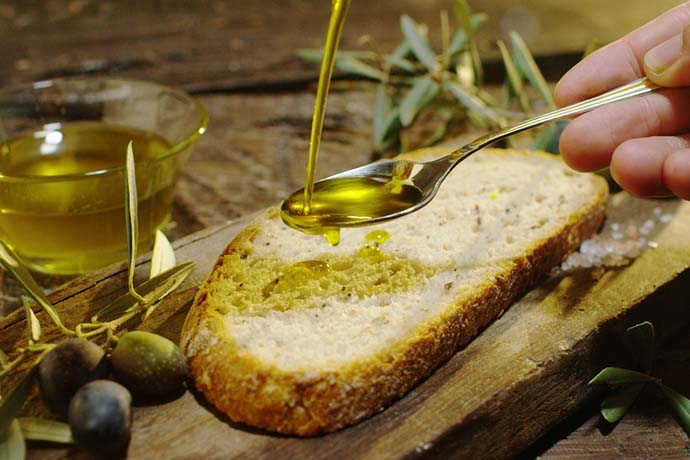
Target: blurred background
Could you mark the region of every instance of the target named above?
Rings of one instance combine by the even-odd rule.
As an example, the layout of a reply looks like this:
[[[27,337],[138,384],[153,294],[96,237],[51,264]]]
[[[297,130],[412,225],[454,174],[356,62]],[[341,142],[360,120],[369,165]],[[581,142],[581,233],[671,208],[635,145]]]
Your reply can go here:
[[[329,0],[182,1],[11,0],[0,3],[0,35],[3,51],[0,55],[0,84],[77,74],[118,74],[145,78],[199,89],[222,83],[226,89],[284,83],[314,75],[314,66],[305,71],[304,63],[294,58],[295,49],[321,47],[330,5]],[[540,56],[579,54],[591,38],[606,44],[680,2],[672,0],[555,1],[551,0],[483,0],[469,2],[474,11],[488,13],[489,21],[479,34],[481,54],[487,59],[496,58],[494,42],[512,28],[524,37],[533,53]],[[453,10],[450,0],[390,0],[362,1],[354,0],[344,30],[342,48],[356,47],[362,36],[369,35],[373,44],[382,51],[390,51],[399,39],[398,17],[402,12],[429,26],[431,40],[438,40],[439,10]]]

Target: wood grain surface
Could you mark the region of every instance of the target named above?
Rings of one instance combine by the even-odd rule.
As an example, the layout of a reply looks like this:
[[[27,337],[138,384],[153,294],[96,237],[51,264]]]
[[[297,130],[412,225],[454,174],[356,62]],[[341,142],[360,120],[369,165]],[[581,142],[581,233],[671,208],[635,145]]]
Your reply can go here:
[[[329,2],[318,0],[201,1],[197,2],[134,0],[10,0],[0,3],[0,85],[71,75],[114,75],[155,80],[185,88],[195,93],[210,110],[211,122],[178,186],[171,237],[178,238],[263,208],[283,198],[282,191],[294,189],[302,182],[317,67],[294,58],[295,49],[321,47]],[[475,10],[488,12],[490,21],[480,36],[481,54],[488,63],[490,81],[500,84],[502,69],[496,58],[493,40],[515,26],[523,34],[548,77],[555,80],[577,60],[584,46],[592,37],[605,44],[680,2],[676,0],[629,0],[567,2],[502,0],[470,1]],[[612,430],[598,419],[596,403],[588,404],[535,442],[526,452],[514,450],[511,455],[527,459],[642,459],[647,458],[688,459],[690,444],[662,400],[649,396]],[[342,74],[329,101],[325,143],[318,170],[322,176],[372,159],[370,123],[374,86],[366,82],[353,82]],[[343,37],[344,48],[365,48],[361,38],[367,34],[377,50],[389,51],[399,41],[398,16],[403,13],[434,26],[441,8],[451,9],[451,1],[435,0],[424,2],[383,0],[376,2],[354,2]],[[53,299],[73,299],[95,308],[122,286],[123,271],[108,270],[55,289]],[[662,361],[656,370],[686,394],[690,394],[687,359]],[[6,274],[0,272],[0,312],[17,307],[19,291]],[[11,343],[19,329],[6,327],[18,316],[0,319],[3,326],[0,342]],[[680,339],[664,348],[682,355],[690,349],[689,341]],[[190,431],[212,445],[218,432]],[[41,282],[52,289],[67,280],[42,277]],[[42,445],[33,455],[62,456]],[[180,316],[171,322],[160,322],[172,336]],[[155,408],[137,409],[137,420],[154,412]],[[179,242],[183,245],[206,237],[204,233]],[[194,290],[191,286],[177,295],[189,297]],[[168,441],[184,445],[186,435]],[[678,334],[688,338],[690,327]]]
[[[231,422],[192,391],[165,405],[136,408],[129,459],[245,458],[262,459],[326,458],[366,459],[486,459],[507,458],[531,445],[543,434],[589,401],[602,390],[585,384],[603,366],[630,364],[621,342],[624,329],[645,319],[654,322],[660,340],[676,334],[690,319],[685,313],[690,299],[687,285],[690,280],[690,244],[685,237],[690,231],[690,203],[675,201],[651,202],[618,195],[608,218],[624,228],[654,218],[655,207],[674,217],[670,223],[658,226],[650,237],[659,247],[645,250],[630,266],[610,270],[586,269],[552,277],[514,304],[504,315],[411,392],[378,415],[358,425],[324,436],[306,439],[273,435]],[[177,340],[181,324],[197,286],[211,268],[216,256],[243,224],[229,224],[179,240],[176,244],[179,261],[194,260],[198,265],[188,281],[161,308],[144,327]],[[124,290],[125,269],[123,265],[75,280],[51,296],[66,323],[71,326],[90,317],[95,311]],[[0,348],[14,351],[25,339],[25,322],[20,311],[0,320]],[[76,450],[44,448],[30,451],[32,459],[81,458]],[[30,415],[47,415],[42,405],[35,396],[25,412]],[[146,274],[146,257],[138,265],[139,273]],[[55,331],[46,326],[44,337],[54,337]],[[41,312],[38,318],[48,325]]]

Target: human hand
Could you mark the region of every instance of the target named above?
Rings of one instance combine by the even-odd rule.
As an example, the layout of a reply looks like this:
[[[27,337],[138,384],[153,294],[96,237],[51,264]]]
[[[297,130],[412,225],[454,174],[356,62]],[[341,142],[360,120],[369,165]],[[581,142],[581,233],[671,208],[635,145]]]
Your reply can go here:
[[[690,201],[690,1],[672,9],[633,32],[593,53],[575,66],[560,80],[555,89],[555,98],[558,105],[563,106],[597,95],[645,75],[656,84],[670,88],[640,97],[603,107],[577,117],[563,131],[560,141],[560,151],[567,164],[580,171],[594,171],[610,165],[611,175],[622,188],[638,196],[662,196],[675,195]]]

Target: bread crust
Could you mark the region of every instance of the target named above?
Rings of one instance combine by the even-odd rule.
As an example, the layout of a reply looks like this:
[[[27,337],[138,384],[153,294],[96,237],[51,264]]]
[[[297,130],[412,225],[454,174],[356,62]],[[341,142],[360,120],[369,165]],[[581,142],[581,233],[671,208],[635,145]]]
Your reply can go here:
[[[571,215],[562,232],[542,241],[492,279],[477,287],[473,298],[455,302],[441,315],[435,319],[419,324],[407,338],[368,358],[331,371],[314,374],[289,373],[261,361],[240,348],[228,334],[221,315],[210,308],[207,302],[209,287],[216,276],[224,255],[240,250],[251,250],[250,240],[261,230],[261,220],[274,216],[278,208],[272,208],[237,235],[220,257],[208,279],[199,290],[183,328],[181,344],[188,358],[197,387],[211,403],[235,421],[281,433],[308,436],[334,431],[362,420],[381,410],[401,396],[445,361],[508,308],[515,298],[532,286],[600,227],[605,216],[608,192],[606,182],[601,180],[594,198],[588,206]],[[433,149],[406,156],[410,158],[424,157],[443,152]]]

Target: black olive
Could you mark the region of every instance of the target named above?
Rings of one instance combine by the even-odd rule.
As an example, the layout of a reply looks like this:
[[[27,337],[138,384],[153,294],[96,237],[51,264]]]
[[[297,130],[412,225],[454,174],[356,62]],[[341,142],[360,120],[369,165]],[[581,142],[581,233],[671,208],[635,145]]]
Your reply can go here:
[[[77,391],[69,405],[68,420],[75,441],[78,446],[94,454],[108,457],[125,454],[130,441],[132,420],[131,403],[132,399],[128,390],[116,382],[105,380],[96,380],[85,385]]]
[[[93,380],[105,378],[108,374],[109,368],[104,352],[99,346],[87,340],[73,338],[60,343],[47,354],[40,363],[38,370],[38,377],[41,393],[44,401],[49,408],[60,415],[65,415],[70,401],[77,390],[85,384]]]

